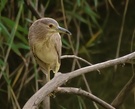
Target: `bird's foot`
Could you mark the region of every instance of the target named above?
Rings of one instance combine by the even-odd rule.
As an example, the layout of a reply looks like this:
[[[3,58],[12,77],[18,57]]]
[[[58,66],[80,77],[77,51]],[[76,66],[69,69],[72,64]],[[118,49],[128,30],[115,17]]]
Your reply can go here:
[[[48,94],[47,96],[55,98],[56,97],[55,93],[51,92],[53,93]]]

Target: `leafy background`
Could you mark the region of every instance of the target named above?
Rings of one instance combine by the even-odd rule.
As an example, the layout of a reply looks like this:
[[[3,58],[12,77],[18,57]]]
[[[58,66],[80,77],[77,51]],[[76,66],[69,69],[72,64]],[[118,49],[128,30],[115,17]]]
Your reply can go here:
[[[63,42],[62,54],[74,54],[79,56],[85,59],[93,64],[116,58],[125,55],[134,51],[135,47],[134,41],[135,29],[134,31],[135,25],[135,6],[134,8],[135,0],[73,0],[31,0],[32,6],[37,9],[39,14],[45,17],[51,17],[57,20],[61,26],[69,29],[72,33],[71,37],[62,34],[62,44]],[[40,70],[33,57],[30,52],[27,35],[28,35],[28,29],[32,22],[36,19],[32,12],[27,7],[23,0],[1,0],[0,3],[0,106],[3,109],[18,109],[22,108],[26,101],[43,85],[42,82],[44,75]],[[126,84],[133,74],[134,72],[134,67],[129,63],[124,63],[121,65],[100,70],[100,73],[96,71],[85,75],[90,88],[93,94],[109,103],[111,103],[125,84]],[[91,100],[81,96],[73,95],[60,94],[56,94],[56,97],[51,97],[51,109],[93,109],[95,108]],[[66,73],[72,71],[81,67],[88,66],[87,63],[79,62],[79,67],[76,60],[70,59],[63,59],[61,67],[59,72]],[[64,84],[64,86],[75,87],[81,88],[87,91],[87,88],[82,76],[80,76],[71,80]],[[134,93],[133,89],[119,109],[135,109]],[[52,78],[53,76],[52,72],[51,74]],[[101,109],[103,108],[99,106]]]

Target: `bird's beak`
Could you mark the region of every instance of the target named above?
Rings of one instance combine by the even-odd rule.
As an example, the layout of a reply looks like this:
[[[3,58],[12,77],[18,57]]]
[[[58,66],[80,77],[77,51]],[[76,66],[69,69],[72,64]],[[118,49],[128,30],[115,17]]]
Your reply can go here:
[[[72,33],[66,29],[59,26],[58,29],[57,27],[58,32],[67,34],[72,35]]]

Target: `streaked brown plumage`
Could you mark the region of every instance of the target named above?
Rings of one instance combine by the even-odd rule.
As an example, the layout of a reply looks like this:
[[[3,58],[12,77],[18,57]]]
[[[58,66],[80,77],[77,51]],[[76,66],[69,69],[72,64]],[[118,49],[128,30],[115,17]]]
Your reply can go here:
[[[59,32],[69,34],[71,35],[71,33],[67,30],[59,26],[59,25],[56,20],[55,20],[51,18],[42,18],[38,20],[37,20],[33,23],[29,29],[29,33],[28,35],[30,47],[33,54],[37,62],[44,72],[44,73],[48,75],[48,82],[50,78],[50,70],[51,70],[55,73],[57,73],[60,67],[60,63],[61,49],[62,46],[61,41],[61,37],[59,33]]]

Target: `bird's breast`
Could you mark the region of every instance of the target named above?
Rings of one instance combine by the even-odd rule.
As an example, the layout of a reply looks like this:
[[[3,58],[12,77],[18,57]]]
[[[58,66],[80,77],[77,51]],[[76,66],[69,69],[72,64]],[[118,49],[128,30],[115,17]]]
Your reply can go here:
[[[56,44],[58,45],[59,43],[60,46],[60,50],[61,48],[61,43],[58,42],[58,43],[55,43],[56,39],[55,41],[55,38],[51,37],[50,39],[46,40],[41,40],[40,43],[38,42],[34,44],[35,47],[34,48],[35,50],[34,51],[39,59],[43,61],[44,63],[52,65],[50,64],[54,64],[58,62],[58,54],[56,48]]]
[[[54,45],[51,45],[46,42],[41,42],[43,43],[38,43],[35,47],[37,57],[44,62],[49,64],[55,61],[56,59],[57,61],[58,55],[57,57],[57,53],[54,47]]]

